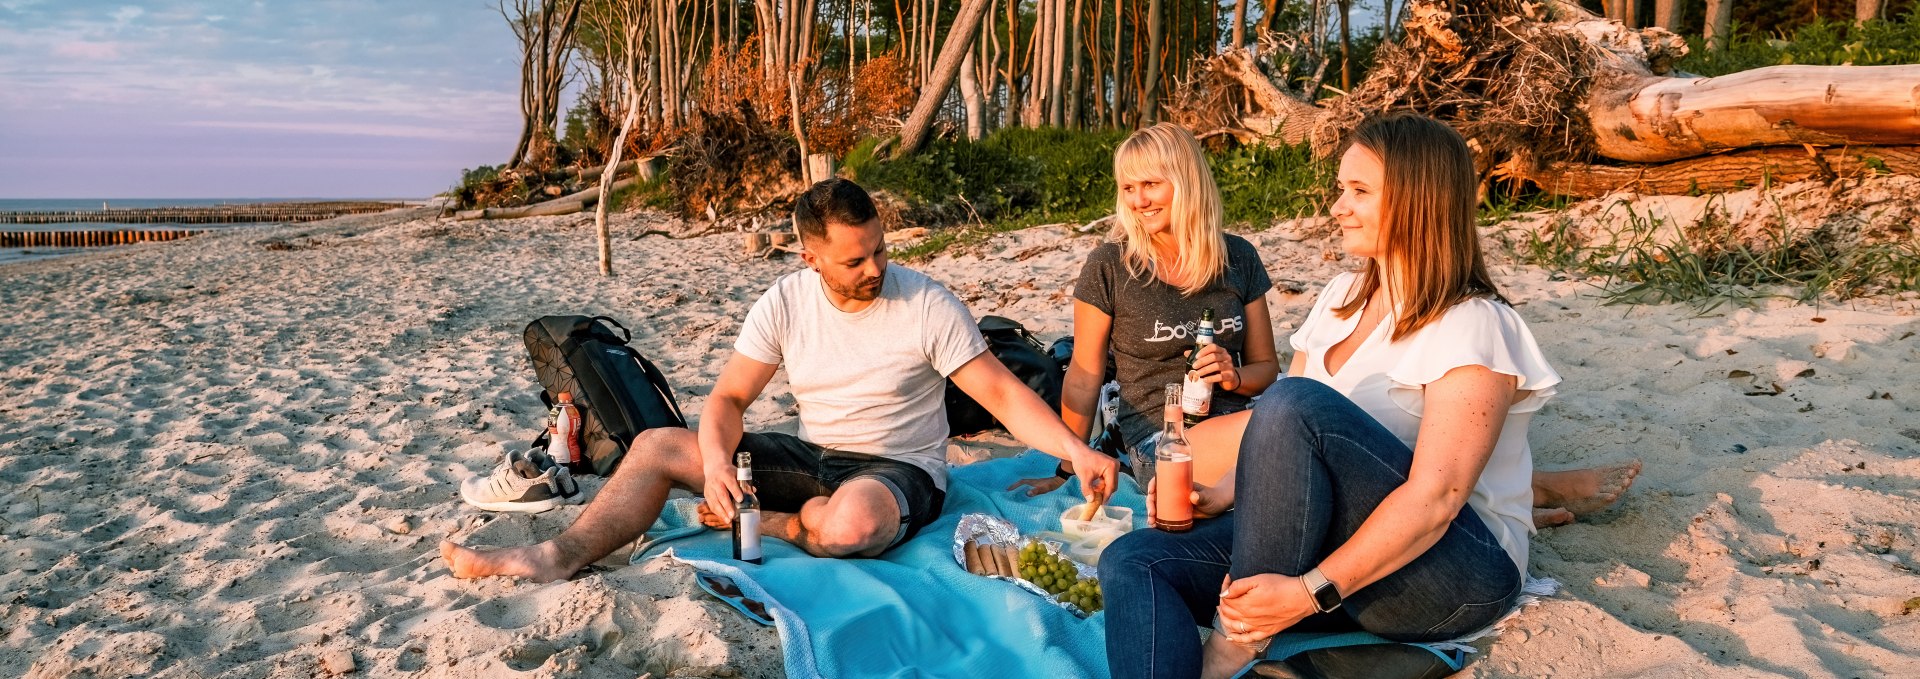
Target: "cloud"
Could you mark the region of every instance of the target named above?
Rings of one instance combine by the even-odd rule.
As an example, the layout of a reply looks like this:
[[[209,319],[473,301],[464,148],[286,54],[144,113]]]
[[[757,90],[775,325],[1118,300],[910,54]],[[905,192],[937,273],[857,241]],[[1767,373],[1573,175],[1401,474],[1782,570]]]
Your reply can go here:
[[[109,61],[121,59],[121,44],[112,42],[63,42],[53,47],[53,55],[61,57],[94,61]]]
[[[270,121],[206,120],[182,122],[185,127],[282,132],[345,136],[397,138],[450,141],[463,141],[473,138],[473,130],[441,126],[347,122],[292,122]]]
[[[143,8],[135,6],[123,6],[117,10],[111,15],[117,25],[126,25],[146,13]]]

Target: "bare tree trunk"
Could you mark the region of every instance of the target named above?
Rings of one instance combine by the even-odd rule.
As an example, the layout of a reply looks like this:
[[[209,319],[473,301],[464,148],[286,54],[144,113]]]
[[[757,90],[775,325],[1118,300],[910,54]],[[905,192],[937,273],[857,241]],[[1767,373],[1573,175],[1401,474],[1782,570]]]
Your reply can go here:
[[[1351,91],[1353,86],[1351,64],[1352,60],[1351,56],[1352,48],[1350,26],[1351,0],[1337,0],[1340,17],[1341,72],[1342,91]]]
[[[801,160],[803,164],[809,153],[808,146],[801,122],[800,94],[799,96],[800,80],[797,69],[788,71],[788,90],[790,107],[790,119],[792,130],[798,146]]]
[[[1069,49],[1067,26],[1070,22],[1067,6],[1067,0],[1054,0],[1055,5],[1050,58],[1050,98],[1047,118],[1052,126],[1061,127],[1065,125],[1065,99],[1067,63],[1066,56]]]
[[[1681,8],[1680,0],[1656,0],[1654,14],[1654,25],[1667,30],[1677,32],[1680,20]]]
[[[1164,41],[1163,10],[1162,0],[1150,0],[1148,7],[1148,38],[1145,86],[1140,102],[1139,115],[1141,127],[1158,122],[1161,62],[1161,52]]]
[[[958,76],[960,89],[966,115],[965,131],[969,140],[976,141],[984,136],[985,121],[984,104],[975,71],[975,55],[970,48],[963,59]]]
[[[1914,83],[1920,82],[1920,65],[1858,67],[1785,65],[1755,69],[1712,78],[1651,78],[1623,88],[1596,91],[1586,106],[1599,152],[1609,158],[1639,162],[1655,162],[1701,155],[1726,149],[1779,145],[1858,145],[1911,143],[1920,137],[1920,111],[1916,111],[1911,98]]]
[[[1070,37],[1066,44],[1066,48],[1071,51],[1071,63],[1067,99],[1066,126],[1070,129],[1079,129],[1083,118],[1084,84],[1083,71],[1083,63],[1086,51],[1083,41],[1082,26],[1084,18],[1084,8],[1085,0],[1074,0],[1074,7],[1071,19],[1071,28]]]
[[[1706,14],[1704,28],[1704,42],[1709,52],[1725,49],[1731,37],[1732,0],[1706,0]]]
[[[1856,24],[1864,24],[1869,21],[1878,19],[1885,0],[1855,0],[1856,7],[1855,12]]]
[[[922,90],[920,97],[902,130],[901,142],[893,157],[898,158],[917,151],[925,142],[935,114],[951,87],[965,55],[975,37],[981,19],[990,0],[967,0],[960,9],[942,47],[932,80]]]
[[[1013,127],[1020,124],[1021,103],[1020,72],[1018,63],[1019,49],[1019,0],[1007,0],[1008,35],[1007,44],[1007,61],[1003,75],[1006,80],[1006,104],[1003,117],[1003,127]]]
[[[597,201],[596,212],[596,231],[598,238],[600,269],[603,276],[613,276],[610,230],[606,220],[620,159],[630,133],[635,123],[639,109],[639,94],[629,78],[627,90],[627,112],[616,140],[610,152],[607,164],[600,180],[600,194],[604,199]],[[629,45],[636,43],[638,25],[634,25],[635,32],[629,34]],[[637,55],[630,52],[628,59],[630,65]]]
[[[1232,23],[1231,38],[1229,49],[1237,49],[1245,45],[1245,28],[1247,0],[1235,0]],[[1388,9],[1390,14],[1390,5]]]

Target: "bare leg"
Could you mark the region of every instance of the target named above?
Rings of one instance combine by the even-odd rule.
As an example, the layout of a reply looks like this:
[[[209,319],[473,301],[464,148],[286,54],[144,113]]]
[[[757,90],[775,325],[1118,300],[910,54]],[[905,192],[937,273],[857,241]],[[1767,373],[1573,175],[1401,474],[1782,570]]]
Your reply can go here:
[[[1638,459],[1621,464],[1583,469],[1550,472],[1536,471],[1533,476],[1536,527],[1569,523],[1577,516],[1603,511],[1619,500],[1631,486],[1642,468],[1642,462]],[[1550,523],[1541,524],[1543,517]]]
[[[441,554],[457,579],[503,575],[543,582],[563,579],[640,537],[657,519],[673,486],[699,488],[704,485],[696,434],[686,429],[663,428],[650,430],[637,437],[632,451],[575,522],[553,540],[529,546],[487,551],[475,550],[446,540],[440,544]]]
[[[1186,431],[1194,459],[1193,480],[1204,485],[1216,485],[1232,471],[1236,465],[1243,435],[1252,412],[1252,409],[1212,418],[1195,425]]]
[[[900,530],[900,509],[891,491],[882,482],[869,478],[856,478],[842,485],[831,496],[814,498],[806,503],[798,514],[763,512],[762,523],[765,535],[782,539],[817,557],[877,556],[890,546]]]

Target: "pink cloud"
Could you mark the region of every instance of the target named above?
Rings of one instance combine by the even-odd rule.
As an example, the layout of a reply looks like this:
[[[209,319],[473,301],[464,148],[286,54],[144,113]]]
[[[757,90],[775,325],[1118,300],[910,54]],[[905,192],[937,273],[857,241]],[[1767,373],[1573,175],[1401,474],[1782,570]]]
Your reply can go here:
[[[121,55],[119,43],[107,42],[93,42],[78,41],[74,42],[64,42],[55,46],[54,51],[55,56],[78,59],[102,61],[119,59]]]

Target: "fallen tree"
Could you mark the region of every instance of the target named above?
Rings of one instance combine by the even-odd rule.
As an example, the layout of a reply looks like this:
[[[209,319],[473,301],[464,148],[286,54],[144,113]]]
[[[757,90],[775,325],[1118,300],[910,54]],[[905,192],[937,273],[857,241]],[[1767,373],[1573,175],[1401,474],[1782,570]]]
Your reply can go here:
[[[1912,95],[1920,83],[1920,66],[1776,66],[1711,78],[1694,77],[1672,70],[1687,49],[1683,39],[1661,28],[1631,29],[1564,1],[1486,0],[1415,0],[1406,8],[1403,39],[1382,47],[1372,73],[1352,92],[1320,102],[1285,87],[1303,60],[1292,42],[1269,34],[1253,48],[1231,50],[1205,61],[1168,107],[1173,118],[1202,135],[1309,145],[1328,155],[1361,120],[1383,111],[1416,110],[1447,120],[1469,139],[1488,178],[1530,182],[1555,193],[1587,197],[1625,188],[1682,191],[1749,185],[1784,179],[1852,176],[1915,171],[1913,144],[1920,144],[1920,115]],[[1316,70],[1305,91],[1319,88]]]

